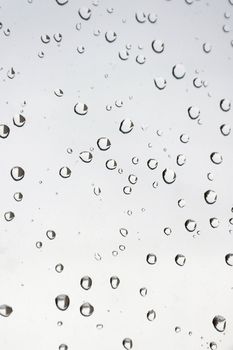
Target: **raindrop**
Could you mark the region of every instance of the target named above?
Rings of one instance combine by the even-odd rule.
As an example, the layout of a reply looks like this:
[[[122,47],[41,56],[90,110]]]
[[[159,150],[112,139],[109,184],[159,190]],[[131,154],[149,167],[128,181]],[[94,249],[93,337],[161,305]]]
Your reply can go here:
[[[62,167],[59,171],[59,175],[63,178],[69,178],[71,175],[71,170],[67,167]]]
[[[220,107],[222,111],[227,112],[231,109],[231,104],[230,100],[226,99],[222,99],[220,102]]]
[[[147,263],[151,265],[154,265],[156,263],[157,259],[156,255],[152,253],[149,253],[146,258]]]
[[[97,323],[96,328],[99,330],[103,329],[103,324],[98,324]]]
[[[219,225],[219,220],[217,218],[213,217],[212,219],[211,217],[209,221],[212,228],[217,228]]]
[[[68,350],[68,346],[66,344],[62,344],[59,346],[59,350]]]
[[[158,164],[158,161],[155,159],[151,159],[153,158],[149,159],[147,162],[147,167],[148,165],[149,169],[153,170],[157,168]]]
[[[0,315],[4,317],[9,317],[13,311],[12,307],[5,304],[1,305],[0,306]]]
[[[80,283],[81,287],[85,290],[89,290],[91,288],[92,284],[92,279],[88,276],[84,276],[83,278],[82,276]]]
[[[94,308],[90,303],[86,302],[87,303],[83,303],[80,307],[80,312],[83,316],[88,317],[92,315],[94,311]]]
[[[156,22],[158,18],[156,14],[154,13],[149,13],[147,19],[148,17],[149,22],[151,23],[155,23]]]
[[[147,295],[147,288],[146,287],[142,287],[142,289],[141,287],[139,291],[141,296],[144,297]]]
[[[93,190],[94,194],[97,196],[99,196],[101,193],[101,188],[96,186],[95,186]]]
[[[211,350],[216,350],[217,348],[217,344],[214,342],[210,342],[209,346]]]
[[[177,165],[182,166],[186,163],[186,159],[185,155],[181,154],[179,155],[178,155],[176,160],[177,164]]]
[[[78,31],[81,30],[82,24],[81,23],[77,23],[76,26],[76,28]]]
[[[123,106],[123,101],[121,100],[116,100],[115,102],[115,106],[119,108]]]
[[[54,90],[54,94],[58,97],[62,97],[64,93],[63,92],[62,90],[58,88],[59,89]]]
[[[47,238],[51,240],[55,239],[56,235],[55,231],[51,230],[47,230],[46,233]]]
[[[124,338],[126,339],[123,339],[122,343],[124,348],[127,350],[128,350],[132,349],[133,345],[133,343],[132,339],[128,338]]]
[[[102,137],[98,139],[97,142],[97,146],[98,146],[100,150],[104,151],[108,150],[111,146],[111,143],[109,139],[105,137]]]
[[[151,45],[154,52],[158,53],[162,53],[164,50],[164,45],[163,41],[159,40],[154,40]]]
[[[46,33],[45,35],[41,35],[41,41],[46,44],[50,42],[50,38]]]
[[[110,279],[110,284],[113,289],[117,289],[120,283],[120,279],[116,276],[112,276]]]
[[[124,228],[120,228],[119,231],[122,236],[125,237],[128,235],[128,230]]]
[[[22,200],[23,198],[23,194],[20,192],[16,192],[13,197],[14,197],[14,199],[18,202]]]
[[[162,173],[162,177],[165,183],[170,184],[172,184],[176,179],[176,173],[171,169],[168,168],[164,169]]]
[[[211,152],[210,158],[213,163],[217,165],[221,164],[223,160],[222,156],[217,152],[213,152],[212,154]]]
[[[202,47],[203,47],[203,51],[206,53],[210,53],[212,49],[212,45],[210,43],[206,42],[207,43],[204,43]]]
[[[57,4],[62,6],[68,3],[69,0],[56,0]],[[59,350],[60,350],[60,349],[59,348]]]
[[[197,226],[196,222],[194,221],[195,220],[189,219],[185,221],[185,228],[190,232],[194,232]]]
[[[39,59],[40,58],[43,58],[44,56],[44,52],[42,51],[41,50],[38,54]]]
[[[232,266],[233,266],[233,254],[231,253],[227,254],[225,257],[225,261],[227,265]]]
[[[81,7],[78,12],[80,16],[83,20],[89,20],[90,18],[92,13],[90,8],[82,7]]]
[[[204,198],[207,204],[213,204],[215,203],[217,199],[217,195],[215,191],[211,190],[207,190],[204,194]]]
[[[80,151],[79,157],[82,161],[86,163],[90,163],[92,161],[93,157],[92,153],[88,151],[82,151],[81,153]]]
[[[112,170],[116,169],[117,165],[117,163],[114,159],[110,159],[106,161],[106,165],[105,163],[107,169]]]
[[[4,139],[8,137],[10,132],[10,128],[6,125],[5,124],[1,124],[0,127],[0,137]]]
[[[200,117],[200,110],[199,108],[195,106],[192,106],[188,108],[188,114],[190,118],[194,120]]]
[[[193,85],[197,88],[201,88],[202,86],[202,80],[199,78],[197,77],[193,79]]]
[[[136,176],[132,174],[130,175],[129,175],[128,179],[130,183],[134,185],[135,184],[136,184],[138,179],[137,176]]]
[[[60,42],[62,41],[62,34],[61,33],[57,33],[53,35],[54,40],[59,43]]]
[[[4,34],[5,36],[9,36],[11,32],[9,28],[8,27],[5,31],[4,29]]]
[[[64,266],[61,264],[57,264],[55,267],[55,271],[59,273],[60,273],[64,270]]]
[[[180,327],[175,327],[175,332],[178,333],[182,330],[181,329]]]
[[[127,195],[131,194],[132,190],[133,189],[129,186],[125,186],[124,188],[123,186],[123,192]]]
[[[173,66],[172,71],[173,76],[177,79],[181,79],[185,76],[186,72],[185,68],[183,64],[175,64],[177,65]]]
[[[120,124],[119,130],[124,134],[126,134],[132,131],[134,126],[134,124],[130,119],[126,118],[127,119],[122,120]]]
[[[114,31],[110,30],[111,31],[107,31],[105,34],[105,39],[108,40],[106,41],[110,43],[114,42],[117,38],[117,35]]]
[[[178,205],[180,208],[184,208],[186,205],[186,203],[184,199],[179,199],[178,201]]]
[[[42,242],[38,241],[37,243],[36,241],[36,246],[39,250],[42,246]]]
[[[218,315],[214,317],[212,321],[213,324],[215,329],[219,332],[224,332],[226,327],[226,319],[222,316]]]
[[[139,159],[137,157],[133,157],[132,159],[132,163],[135,165],[137,165],[139,163]]]
[[[220,126],[220,130],[223,136],[228,136],[231,132],[231,127],[227,124],[223,124]]]
[[[178,254],[177,256],[176,254],[175,260],[176,264],[180,266],[184,266],[184,265],[186,261],[186,257],[184,255]]]
[[[136,56],[136,62],[140,64],[144,64],[146,61],[146,57],[144,55],[140,54]]]
[[[160,90],[162,90],[166,87],[167,81],[162,77],[157,77],[154,79],[154,83],[156,87]]]
[[[62,295],[58,295],[55,299],[55,303],[58,309],[62,311],[64,311],[68,309],[70,302],[70,300],[68,296],[64,294],[60,294]]]
[[[13,79],[15,76],[15,72],[13,68],[11,68],[7,73],[7,75],[9,79]]]
[[[20,127],[21,127],[25,124],[26,120],[24,116],[20,114],[16,115],[13,119],[13,122],[15,126]]]
[[[144,12],[140,11],[136,12],[135,16],[136,20],[140,23],[144,23],[146,20],[146,14]]]
[[[129,56],[129,52],[126,50],[124,49],[118,52],[120,53],[118,54],[120,59],[124,61],[127,60],[128,60]]]
[[[172,232],[172,231],[170,227],[166,227],[165,229],[164,227],[164,232],[168,237]]]
[[[150,321],[154,321],[154,320],[156,317],[156,312],[152,309],[148,311],[147,314],[147,319]]]
[[[12,168],[10,174],[11,172],[11,176],[15,181],[19,181],[23,179],[25,174],[25,171],[23,170],[24,169],[18,166],[17,166]]]
[[[87,114],[88,110],[88,106],[85,104],[81,102],[77,102],[79,103],[75,104],[74,108],[74,112],[79,115],[83,116]]]

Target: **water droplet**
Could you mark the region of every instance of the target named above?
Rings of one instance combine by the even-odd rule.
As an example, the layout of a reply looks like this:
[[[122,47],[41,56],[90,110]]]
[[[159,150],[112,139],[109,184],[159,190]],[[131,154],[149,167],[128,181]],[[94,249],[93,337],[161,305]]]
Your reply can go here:
[[[142,289],[141,287],[139,291],[141,296],[144,297],[147,295],[147,288],[146,287],[142,287]]]
[[[158,161],[155,159],[151,159],[153,158],[149,159],[147,162],[147,167],[148,165],[149,169],[153,170],[157,168],[158,164]]]
[[[0,306],[0,315],[4,317],[9,317],[13,311],[12,307],[5,304],[1,305]]]
[[[11,176],[15,181],[19,181],[23,179],[25,174],[25,171],[23,170],[24,169],[18,166],[15,167],[14,166],[11,170]]]
[[[58,295],[55,299],[55,303],[57,307],[59,310],[63,311],[67,310],[70,304],[70,300],[68,296],[69,295],[62,294],[60,295]]]
[[[120,228],[119,231],[122,236],[125,237],[128,235],[128,230],[124,228]]]
[[[13,197],[14,197],[14,199],[18,202],[22,200],[23,198],[23,194],[20,192],[16,192]]]
[[[197,88],[201,88],[202,86],[202,80],[198,77],[197,77],[193,79],[193,85]]]
[[[13,79],[15,76],[15,72],[13,68],[12,66],[10,70],[8,70],[7,75],[9,79]]]
[[[97,146],[98,146],[100,150],[104,151],[108,150],[111,146],[111,143],[109,139],[105,137],[102,137],[98,139],[97,142]]]
[[[131,194],[132,190],[133,189],[129,186],[125,186],[124,188],[123,186],[123,192],[127,195]]]
[[[46,232],[46,236],[51,240],[55,239],[56,235],[55,231],[51,230],[47,230]]]
[[[225,261],[227,265],[232,266],[233,266],[233,254],[231,253],[227,254],[225,257]]]
[[[217,344],[214,342],[210,342],[209,346],[211,350],[216,350],[217,348]]]
[[[190,137],[186,134],[181,134],[180,139],[181,142],[184,143],[188,143],[190,139]]]
[[[20,127],[21,127],[25,124],[26,120],[24,116],[20,114],[16,115],[13,119],[13,122],[15,126]]]
[[[99,196],[101,193],[101,188],[96,186],[95,186],[93,190],[94,194],[97,196]]]
[[[224,24],[222,28],[225,33],[229,33],[231,29],[230,28],[229,24]]]
[[[10,128],[6,125],[5,124],[1,124],[0,127],[0,137],[4,139],[8,137],[10,132]]]
[[[126,339],[123,339],[122,343],[124,348],[127,350],[128,350],[132,349],[133,345],[133,343],[132,339],[128,338],[124,338]]]
[[[179,327],[175,327],[175,332],[177,333],[181,332],[181,328]]]
[[[59,346],[59,350],[68,350],[68,346],[66,344],[62,344]]]
[[[200,117],[200,110],[199,108],[195,106],[192,106],[188,108],[188,114],[190,118],[194,120]]]
[[[83,278],[82,276],[80,283],[81,287],[85,290],[89,290],[91,288],[92,284],[92,279],[88,276],[84,276]]]
[[[146,20],[146,15],[145,13],[141,11],[137,11],[135,15],[135,17],[137,21],[137,22],[142,23],[144,23]]]
[[[176,264],[180,266],[184,266],[184,265],[186,261],[186,257],[184,255],[180,254],[178,254],[177,256],[176,254],[175,260]]]
[[[164,42],[160,40],[154,40],[151,45],[154,52],[158,53],[162,53],[164,50]]]
[[[136,62],[140,64],[144,64],[146,61],[146,57],[144,55],[140,54],[136,56]]]
[[[118,52],[120,53],[118,54],[120,59],[124,61],[127,60],[128,60],[129,56],[129,52],[126,50],[124,49]]]
[[[78,53],[83,54],[85,51],[85,47],[83,45],[79,45],[77,48]],[[82,115],[84,115],[83,113]]]
[[[62,90],[58,88],[59,89],[54,90],[54,94],[58,97],[62,97],[64,93],[63,92]]]
[[[168,237],[172,232],[172,231],[170,227],[166,227],[165,229],[164,227],[164,232]]]
[[[158,182],[156,181],[155,180],[152,184],[153,189],[154,188],[157,188],[158,186]]]
[[[113,289],[117,289],[120,283],[120,279],[116,276],[112,276],[110,279],[110,284]]]
[[[213,324],[215,329],[219,332],[224,332],[226,327],[226,319],[222,316],[218,315],[214,317],[212,321]]]
[[[96,328],[99,330],[103,329],[103,324],[98,324],[97,323]]]
[[[177,65],[173,66],[172,71],[173,76],[177,79],[181,79],[184,78],[184,77],[186,73],[186,72],[185,68],[183,64],[175,64]]]
[[[228,136],[231,132],[231,127],[227,124],[223,124],[220,126],[220,130],[223,136]]]
[[[116,32],[115,32],[111,30],[110,30],[105,33],[105,37],[106,41],[110,43],[114,42],[117,38],[117,36]]]
[[[44,52],[42,51],[41,50],[38,54],[39,59],[40,58],[43,58],[44,56]]]
[[[184,199],[179,199],[178,201],[178,205],[180,208],[184,208],[186,205],[186,203]]]
[[[162,177],[165,183],[170,184],[172,184],[176,179],[176,173],[171,169],[168,168],[164,169],[162,173]]]
[[[53,35],[54,40],[59,43],[60,42],[62,41],[62,34],[61,33],[57,33]]]
[[[79,115],[83,116],[87,114],[88,110],[88,106],[85,104],[81,102],[79,102],[75,104],[74,108],[74,112]]]
[[[10,30],[8,27],[5,31],[4,29],[4,32],[3,32],[5,36],[10,36],[11,31]]]
[[[69,178],[71,175],[71,170],[67,167],[62,167],[59,171],[59,175],[63,178]]]
[[[151,265],[154,265],[156,263],[157,259],[156,255],[152,253],[149,253],[146,258],[147,263]]]
[[[149,22],[151,23],[155,23],[156,22],[158,18],[156,14],[154,13],[149,13],[147,19],[148,17]]]
[[[178,155],[176,160],[177,164],[177,165],[182,166],[186,163],[186,156],[182,154],[181,154],[179,155]]]
[[[210,43],[206,42],[207,43],[204,43],[202,47],[203,47],[203,51],[206,53],[210,53],[212,49],[212,45]]]
[[[64,270],[64,266],[60,263],[55,266],[55,271],[59,273],[60,273]]]
[[[209,221],[212,228],[217,228],[219,225],[219,220],[215,217],[212,218],[211,217]]]
[[[68,154],[72,154],[73,152],[72,148],[67,148],[67,152]]]
[[[137,165],[139,163],[139,159],[137,157],[133,157],[132,159],[132,163],[135,165]]]
[[[90,163],[92,161],[93,157],[92,153],[88,151],[82,151],[81,153],[80,151],[79,157],[82,161],[86,163]]]
[[[110,159],[106,161],[106,165],[105,163],[107,169],[112,170],[116,169],[117,165],[117,163],[114,159]]]
[[[147,319],[150,321],[154,321],[154,320],[156,317],[156,312],[152,309],[148,311],[147,314]]]
[[[80,307],[80,312],[83,316],[88,317],[92,315],[94,311],[94,308],[90,303],[86,302],[87,303],[83,303]]]
[[[189,219],[185,221],[185,228],[190,232],[194,232],[196,229],[197,225],[195,221],[191,219]]]
[[[225,98],[226,99],[222,99],[220,102],[220,107],[222,111],[227,112],[231,109],[231,104],[230,100],[229,100]]]
[[[50,37],[46,34],[42,35],[41,36],[41,41],[46,44],[50,42]]]
[[[38,249],[42,248],[42,242],[38,241],[37,243],[36,241],[36,246]]]
[[[217,195],[215,191],[211,190],[207,190],[204,194],[204,198],[207,204],[213,204],[215,203],[217,199]]]
[[[69,0],[56,0],[57,4],[62,6],[68,3]],[[59,348],[59,350],[60,350],[60,349]]]
[[[134,185],[135,184],[136,184],[138,179],[137,176],[136,176],[132,174],[130,174],[128,178],[129,182]]]
[[[91,16],[92,12],[90,8],[85,7],[81,7],[78,12],[80,16],[83,20],[89,20]]]
[[[218,165],[222,163],[223,159],[221,155],[217,152],[213,152],[212,154],[211,152],[210,158],[213,163]]]
[[[157,77],[154,79],[154,83],[156,87],[160,90],[162,90],[166,87],[167,81],[162,77]]]

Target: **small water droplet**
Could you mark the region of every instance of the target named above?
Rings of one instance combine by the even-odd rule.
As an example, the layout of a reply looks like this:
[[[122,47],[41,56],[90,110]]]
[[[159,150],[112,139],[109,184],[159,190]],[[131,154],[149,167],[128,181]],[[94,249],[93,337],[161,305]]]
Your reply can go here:
[[[11,67],[9,71],[8,69],[7,76],[9,79],[13,79],[15,76],[15,71],[13,67]]]
[[[92,161],[93,157],[92,153],[88,151],[82,151],[81,153],[80,151],[79,157],[82,161],[86,163],[90,163]]]
[[[152,253],[149,253],[146,258],[147,263],[151,265],[154,265],[156,263],[157,259],[156,255]]]
[[[63,92],[62,90],[58,88],[59,89],[54,90],[54,94],[58,97],[62,97],[64,93]]]
[[[223,136],[227,136],[231,133],[231,129],[230,125],[226,124],[222,124],[220,127],[220,130]]]
[[[175,174],[174,170],[167,168],[165,168],[162,173],[162,177],[165,183],[170,184],[172,184],[176,179],[176,172]]]
[[[15,181],[19,181],[23,179],[25,174],[25,171],[23,170],[24,169],[18,166],[15,167],[14,166],[11,170],[11,176]]]
[[[223,159],[220,153],[216,152],[212,152],[214,153],[211,153],[210,158],[213,163],[217,165],[221,164],[223,160]]]
[[[146,15],[145,13],[141,11],[137,11],[135,14],[135,19],[136,17],[137,22],[142,23],[144,23],[146,20]]]
[[[110,279],[110,284],[113,289],[117,289],[120,283],[120,279],[116,276],[112,276]]]
[[[190,139],[190,137],[186,134],[181,134],[180,139],[181,142],[184,143],[188,143]]]
[[[47,238],[49,238],[51,240],[55,239],[56,235],[55,231],[51,230],[47,230],[46,233]]]
[[[217,199],[217,195],[215,191],[211,190],[207,190],[204,194],[204,198],[207,204],[213,204],[215,203]]]
[[[62,167],[59,171],[59,175],[63,178],[69,178],[71,175],[71,170],[67,167]]]
[[[232,266],[233,266],[233,253],[230,253],[225,256],[225,261],[227,265]]]
[[[10,128],[6,125],[5,124],[1,124],[0,127],[0,137],[4,139],[8,137],[10,133]]]
[[[218,315],[214,317],[212,321],[213,324],[215,329],[219,332],[224,332],[226,327],[226,319],[222,316]]]
[[[43,242],[39,241],[37,243],[36,241],[36,246],[38,249],[42,248],[42,243]]]
[[[115,32],[111,30],[110,30],[105,33],[105,37],[106,41],[110,43],[114,42],[117,38],[117,36],[116,32]]]
[[[177,164],[177,165],[182,166],[186,163],[186,156],[182,154],[181,154],[179,155],[178,155],[176,160]]]
[[[68,3],[69,0],[56,0],[57,4],[62,6]],[[60,349],[59,348],[59,350],[60,350]]]
[[[80,283],[81,287],[85,290],[89,290],[92,286],[92,280],[89,276],[85,276],[81,278]]]
[[[210,342],[209,346],[211,350],[216,350],[217,348],[217,344],[214,342]]]
[[[74,112],[79,115],[83,116],[87,114],[88,110],[88,106],[85,104],[81,102],[79,102],[75,104],[74,108]]]
[[[102,137],[98,139],[97,142],[97,146],[98,146],[100,150],[104,151],[108,150],[111,146],[111,143],[109,139],[105,137]]]
[[[123,339],[122,343],[124,348],[127,350],[128,350],[132,349],[133,345],[133,343],[132,339],[128,338],[124,338],[126,339]]]
[[[85,7],[81,7],[78,12],[80,17],[84,20],[89,20],[91,16],[92,12],[90,8]]]
[[[185,221],[185,228],[190,232],[194,232],[196,229],[197,225],[195,221],[191,219],[189,219]]]
[[[152,170],[156,169],[158,165],[158,161],[156,159],[152,159],[152,158],[148,160],[147,163],[148,168]]]
[[[215,217],[212,218],[211,217],[209,221],[212,228],[217,228],[219,225],[219,220]]]
[[[124,186],[123,189],[124,194],[128,195],[131,194],[132,190],[133,189],[129,186]]]
[[[45,34],[43,35],[41,35],[41,41],[46,44],[50,42],[50,38],[49,35]]]
[[[135,184],[136,184],[138,179],[137,176],[136,176],[132,174],[130,174],[128,178],[129,182],[134,185]]]
[[[172,232],[172,231],[170,227],[166,227],[165,229],[164,227],[164,232],[168,237]]]
[[[64,266],[60,263],[55,266],[55,271],[59,273],[60,273],[64,270]]]
[[[142,289],[141,287],[139,291],[141,296],[144,297],[147,295],[147,288],[146,287],[142,287]]]
[[[158,53],[162,53],[164,50],[164,42],[160,40],[154,40],[151,45],[154,52]]]
[[[62,344],[59,346],[59,350],[68,350],[68,346],[66,344]]]
[[[68,296],[69,295],[62,294],[60,295],[58,295],[55,299],[55,303],[57,307],[59,310],[63,311],[67,310],[70,304],[70,300]]]
[[[204,43],[202,47],[203,47],[203,51],[206,53],[210,53],[212,49],[212,45],[210,43],[206,42],[207,43]]]
[[[147,17],[150,23],[156,23],[156,22],[158,18],[158,16],[154,13],[149,13]]]
[[[116,169],[117,165],[117,163],[114,159],[110,159],[106,161],[106,165],[105,163],[107,169],[112,170]]]
[[[176,264],[180,266],[184,266],[185,262],[186,262],[186,258],[185,256],[181,254],[177,254],[175,258],[175,260]]]
[[[230,111],[231,107],[231,103],[230,100],[229,100],[225,98],[221,100],[220,103],[220,107],[222,111],[226,112]]]
[[[143,64],[146,62],[146,57],[144,55],[140,54],[136,56],[136,62],[142,65]]]
[[[160,90],[162,90],[166,87],[167,81],[162,77],[157,77],[154,79],[154,83],[156,87]]]
[[[5,304],[1,305],[0,306],[0,315],[4,317],[9,317],[13,311],[13,308],[12,307]]]
[[[185,74],[186,74],[186,70],[183,64],[178,63],[178,65],[177,63],[174,67],[173,65],[172,72],[173,75],[176,79],[180,79],[184,78]]]
[[[156,312],[152,309],[148,311],[147,314],[147,319],[150,321],[154,321],[154,320],[156,317]]]
[[[88,317],[92,315],[94,311],[94,307],[88,302],[84,303],[80,306],[80,312],[83,316]]]
[[[190,118],[194,120],[200,117],[200,110],[199,108],[195,106],[192,106],[188,108],[188,114]]]

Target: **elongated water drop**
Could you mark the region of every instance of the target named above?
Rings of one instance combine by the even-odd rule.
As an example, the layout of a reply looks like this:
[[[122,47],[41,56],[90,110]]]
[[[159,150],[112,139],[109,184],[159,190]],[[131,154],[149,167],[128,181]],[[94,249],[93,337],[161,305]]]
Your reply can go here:
[[[57,307],[59,310],[63,311],[67,310],[70,304],[70,300],[68,296],[69,295],[62,294],[60,295],[58,295],[55,299],[55,303]]]

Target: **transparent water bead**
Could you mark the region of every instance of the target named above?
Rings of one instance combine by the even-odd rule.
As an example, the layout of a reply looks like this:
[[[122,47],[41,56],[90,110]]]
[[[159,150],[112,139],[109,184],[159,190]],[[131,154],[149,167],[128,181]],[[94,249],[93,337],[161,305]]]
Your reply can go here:
[[[0,315],[4,317],[9,317],[13,311],[13,308],[12,307],[5,304],[1,304],[3,305],[0,305]]]
[[[70,300],[68,296],[69,295],[62,294],[60,295],[58,295],[55,299],[55,303],[57,307],[59,310],[63,311],[67,310],[70,304]]]

